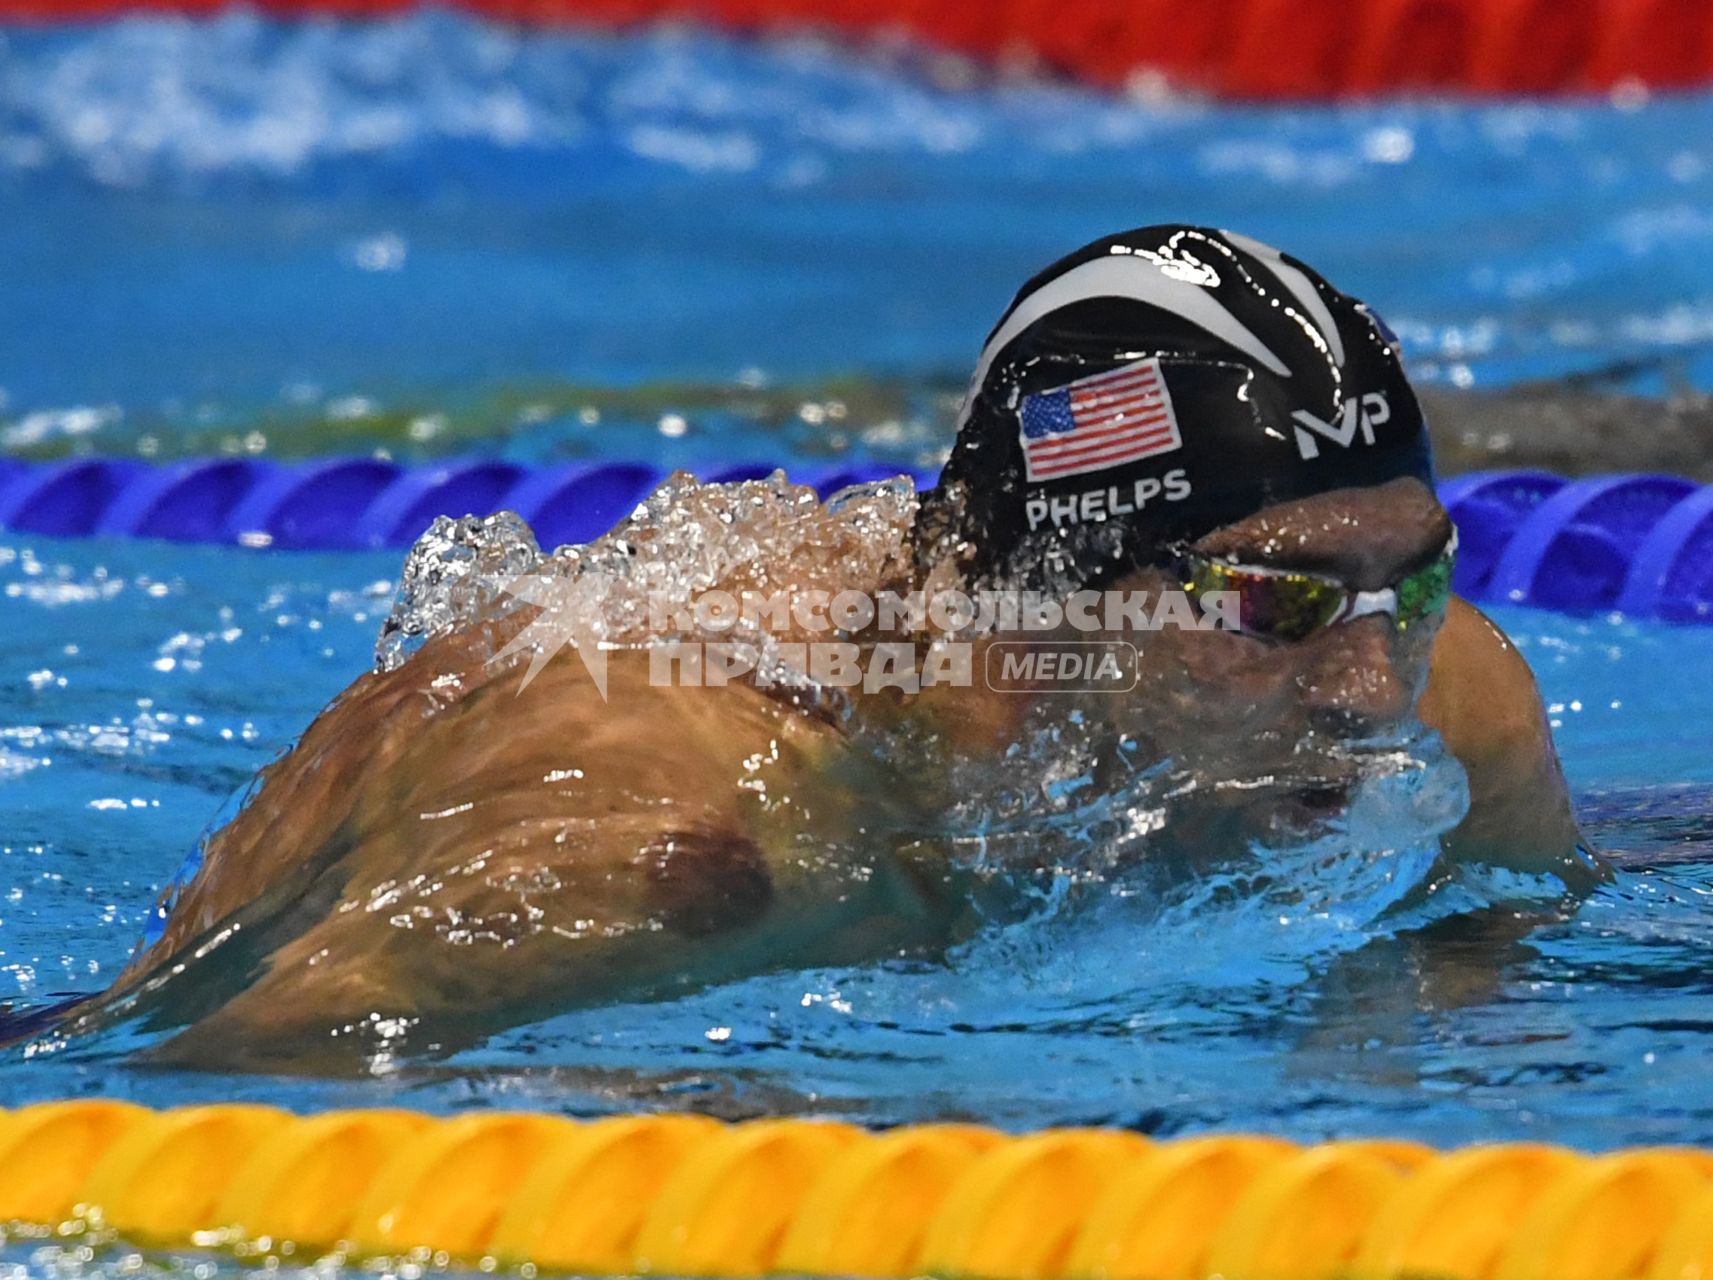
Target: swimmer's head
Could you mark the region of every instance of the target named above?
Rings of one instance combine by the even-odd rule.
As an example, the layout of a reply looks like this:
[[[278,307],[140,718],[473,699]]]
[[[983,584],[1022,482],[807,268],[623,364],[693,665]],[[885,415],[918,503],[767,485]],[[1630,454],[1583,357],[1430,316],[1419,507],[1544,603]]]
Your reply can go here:
[[[960,416],[958,438],[937,490],[925,498],[917,532],[924,567],[952,562],[972,581],[1067,589],[1110,581],[1182,544],[1278,503],[1410,477],[1432,483],[1431,453],[1423,414],[1403,372],[1396,339],[1374,313],[1297,261],[1240,234],[1167,224],[1106,237],[1067,256],[1026,283],[987,339]]]

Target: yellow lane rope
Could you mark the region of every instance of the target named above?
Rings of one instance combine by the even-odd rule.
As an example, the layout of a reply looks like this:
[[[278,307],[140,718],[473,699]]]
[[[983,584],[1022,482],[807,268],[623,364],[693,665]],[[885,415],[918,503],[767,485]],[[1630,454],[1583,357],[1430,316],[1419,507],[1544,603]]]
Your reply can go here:
[[[1159,1142],[1117,1130],[1052,1130],[1016,1137],[969,1125],[923,1125],[876,1133],[837,1123],[779,1118],[731,1125],[692,1115],[645,1115],[584,1122],[551,1115],[483,1111],[441,1120],[399,1110],[342,1111],[301,1118],[267,1106],[232,1104],[155,1111],[120,1101],[76,1100],[0,1112],[0,1221],[75,1232],[93,1225],[148,1245],[240,1245],[245,1256],[282,1250],[392,1256],[416,1253],[562,1273],[750,1277],[774,1273],[858,1277],[952,1276],[1023,1280],[1713,1280],[1713,1154],[1690,1148],[1636,1149],[1597,1157],[1538,1143],[1479,1146],[1443,1153],[1409,1142],[1353,1141],[1304,1146],[1261,1136],[1214,1136]]]

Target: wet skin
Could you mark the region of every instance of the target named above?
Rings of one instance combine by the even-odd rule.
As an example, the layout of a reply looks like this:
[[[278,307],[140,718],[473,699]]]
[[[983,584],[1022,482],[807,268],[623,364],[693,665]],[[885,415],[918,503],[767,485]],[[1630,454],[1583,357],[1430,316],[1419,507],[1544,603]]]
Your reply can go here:
[[[937,944],[963,908],[942,873],[874,841],[890,785],[855,759],[828,760],[838,737],[825,721],[743,686],[686,690],[652,687],[641,655],[612,654],[604,702],[577,661],[553,661],[520,697],[517,668],[486,665],[483,638],[466,631],[433,641],[397,672],[363,677],[313,724],[293,753],[269,768],[254,802],[208,844],[206,865],[175,908],[162,941],[136,958],[117,986],[137,991],[154,1019],[195,1023],[153,1056],[186,1064],[315,1071],[356,1069],[378,1052],[450,1050],[507,1026],[610,999],[655,997],[788,964],[831,965]],[[463,673],[460,690],[434,687],[448,670]]]
[[[264,775],[252,803],[209,842],[204,866],[156,942],[81,1017],[131,1009],[182,1030],[153,1055],[192,1065],[315,1071],[358,1069],[383,1054],[448,1051],[495,1031],[572,1007],[661,995],[774,967],[836,964],[941,948],[971,926],[976,884],[934,840],[912,838],[947,801],[928,777],[905,777],[850,742],[834,720],[744,685],[694,689],[651,688],[643,654],[613,653],[604,702],[579,663],[561,656],[519,697],[519,667],[485,662],[507,635],[472,628],[433,640],[397,671],[361,676]],[[1455,601],[1442,622],[1402,630],[1371,616],[1288,645],[1219,631],[1163,631],[1144,646],[1138,689],[1104,706],[1113,723],[1188,766],[1256,771],[1283,767],[1306,740],[1386,735],[1419,716],[1439,731],[1469,772],[1473,808],[1446,843],[1447,854],[1583,876],[1573,816],[1532,677],[1512,646],[1475,609]],[[1403,481],[1279,506],[1207,536],[1201,549],[1255,563],[1335,573],[1360,589],[1380,588],[1430,558],[1445,543],[1450,524],[1426,487]],[[960,753],[998,752],[1013,738],[1028,701],[948,688],[872,709],[879,718],[944,734]],[[1152,569],[1121,586],[1169,587]]]

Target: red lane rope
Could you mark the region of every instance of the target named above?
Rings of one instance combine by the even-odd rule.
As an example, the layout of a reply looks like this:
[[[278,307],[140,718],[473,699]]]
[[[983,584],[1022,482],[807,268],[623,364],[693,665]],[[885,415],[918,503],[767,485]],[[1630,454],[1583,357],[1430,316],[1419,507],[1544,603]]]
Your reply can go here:
[[[989,60],[1030,51],[1051,66],[1098,86],[1118,88],[1152,72],[1179,84],[1237,98],[1305,100],[1407,91],[1488,94],[1602,93],[1631,82],[1665,90],[1713,83],[1713,3],[1708,0],[459,0],[466,8],[492,18],[530,23],[615,28],[662,20],[695,20],[730,30],[818,30],[853,35],[903,33],[943,48]],[[205,15],[224,7],[225,0],[0,0],[0,22],[89,21],[137,10]],[[377,16],[408,9],[414,0],[261,0],[261,8],[276,15]]]

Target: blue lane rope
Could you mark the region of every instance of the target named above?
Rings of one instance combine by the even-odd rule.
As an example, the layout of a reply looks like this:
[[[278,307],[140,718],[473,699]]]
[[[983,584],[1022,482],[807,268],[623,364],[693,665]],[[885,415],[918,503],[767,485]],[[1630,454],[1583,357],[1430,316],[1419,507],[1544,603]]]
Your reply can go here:
[[[0,458],[0,529],[65,537],[101,536],[244,544],[292,549],[349,550],[408,547],[436,516],[515,511],[531,523],[543,547],[587,541],[607,530],[665,477],[662,469],[633,462],[576,463],[535,468],[491,459],[466,459],[411,466],[370,458],[337,458],[292,465],[261,459],[196,460],[158,466],[131,459],[85,459],[43,464]],[[1619,475],[1570,480],[1543,472],[1518,470],[1461,475],[1441,484],[1441,497],[1460,528],[1461,554],[1455,586],[1468,598],[1585,613],[1613,610],[1679,622],[1713,623],[1713,487],[1669,475]],[[792,478],[825,493],[897,473],[886,465],[824,465],[791,469]],[[776,463],[729,464],[702,474],[704,480],[724,482],[765,477]],[[917,473],[919,487],[933,483],[932,474]]]

